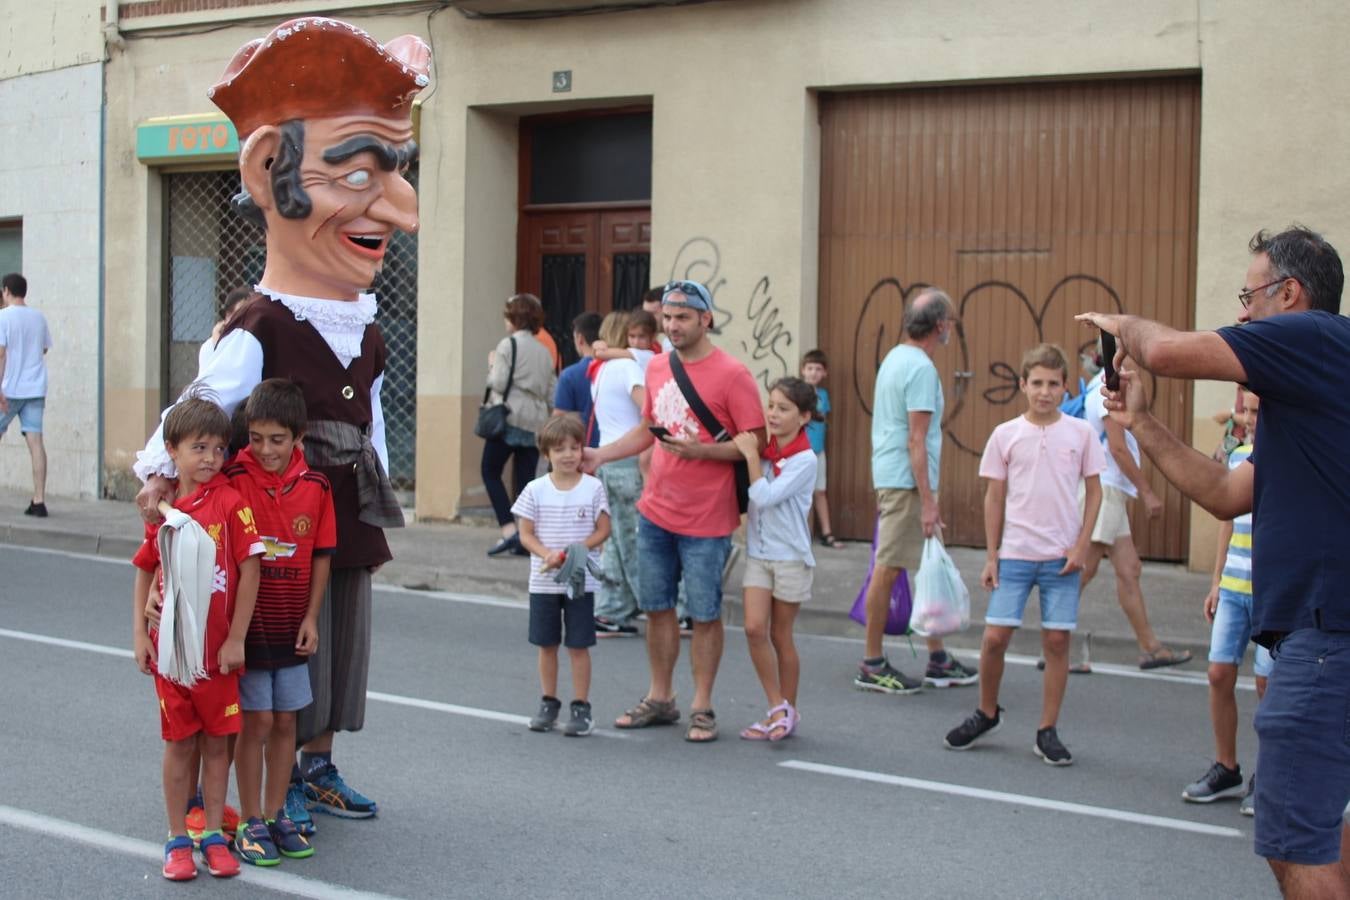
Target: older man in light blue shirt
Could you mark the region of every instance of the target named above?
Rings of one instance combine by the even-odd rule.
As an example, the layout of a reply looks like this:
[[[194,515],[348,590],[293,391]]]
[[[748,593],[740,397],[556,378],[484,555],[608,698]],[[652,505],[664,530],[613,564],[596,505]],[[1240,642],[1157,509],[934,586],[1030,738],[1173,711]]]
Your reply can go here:
[[[917,571],[924,539],[941,530],[938,494],[944,399],[939,373],[931,358],[937,347],[948,342],[956,321],[951,299],[939,289],[927,288],[914,297],[904,309],[904,340],[887,354],[878,371],[874,390],[872,436],[872,467],[879,517],[874,571],[868,588],[865,654],[853,683],[860,689],[892,694],[917,693],[925,683],[937,687],[974,684],[979,675],[948,654],[939,638],[926,639],[930,657],[922,682],[892,667],[883,653],[883,639],[891,592],[902,570]]]

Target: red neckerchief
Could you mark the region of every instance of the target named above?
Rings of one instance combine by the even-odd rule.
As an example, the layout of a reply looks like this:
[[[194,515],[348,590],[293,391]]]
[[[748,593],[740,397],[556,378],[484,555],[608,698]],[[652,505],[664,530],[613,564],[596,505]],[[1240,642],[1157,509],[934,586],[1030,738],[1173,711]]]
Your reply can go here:
[[[763,455],[771,464],[775,477],[781,475],[782,461],[791,456],[810,448],[810,442],[803,428],[794,439],[784,448],[779,448],[777,436],[771,436]]]
[[[593,383],[597,382],[599,371],[605,361],[598,359],[592,359],[587,368],[586,372],[586,376],[589,381]]]

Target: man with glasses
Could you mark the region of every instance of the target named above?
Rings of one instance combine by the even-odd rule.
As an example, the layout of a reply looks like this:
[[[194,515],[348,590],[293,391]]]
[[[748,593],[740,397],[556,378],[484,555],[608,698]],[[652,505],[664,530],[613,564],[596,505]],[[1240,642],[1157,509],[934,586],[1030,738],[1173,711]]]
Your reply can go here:
[[[695,688],[686,740],[709,743],[719,734],[710,696],[724,646],[721,612],[723,570],[731,549],[730,536],[740,525],[734,465],[742,456],[730,438],[741,432],[754,432],[762,448],[766,444],[764,412],[756,382],[744,363],[711,344],[712,300],[707,288],[694,281],[675,281],[666,285],[662,297],[662,320],[674,352],[654,355],[645,374],[646,396],[640,423],[616,442],[584,451],[585,470],[592,473],[599,465],[639,454],[660,437],[638,506],[639,606],[647,615],[647,644],[651,682],[645,697],[614,723],[620,729],[675,723],[679,718],[672,680],[681,642],[676,607],[678,586],[683,578],[688,612],[693,621],[691,664]],[[689,387],[722,427],[714,433],[699,420]],[[683,389],[671,368],[681,366],[689,381]]]
[[[1105,393],[1107,410],[1136,435],[1140,445],[1168,479],[1185,494],[1221,520],[1252,512],[1253,641],[1274,650],[1274,667],[1254,721],[1259,740],[1255,848],[1268,861],[1286,897],[1350,897],[1350,833],[1341,820],[1350,792],[1350,582],[1350,396],[1343,387],[1345,363],[1350,357],[1350,320],[1338,315],[1345,276],[1337,251],[1317,233],[1296,225],[1276,235],[1261,231],[1252,240],[1238,326],[1188,334],[1136,317],[1090,313],[1079,317],[1118,337],[1118,365],[1127,360],[1159,376],[1239,382],[1261,398],[1258,450],[1247,462],[1232,470],[1179,440],[1148,412],[1148,400],[1135,371],[1122,371],[1120,391]]]
[[[937,347],[948,343],[956,322],[953,304],[946,292],[928,287],[908,302],[903,315],[903,341],[888,353],[877,373],[874,390],[872,432],[872,473],[879,515],[875,565],[866,598],[867,620],[864,655],[853,683],[859,689],[890,694],[913,694],[926,683],[935,688],[974,684],[979,676],[947,653],[940,638],[928,638],[929,661],[922,682],[892,667],[883,652],[884,629],[892,589],[902,570],[917,573],[924,540],[942,528],[938,499],[944,397],[939,375],[931,358]]]

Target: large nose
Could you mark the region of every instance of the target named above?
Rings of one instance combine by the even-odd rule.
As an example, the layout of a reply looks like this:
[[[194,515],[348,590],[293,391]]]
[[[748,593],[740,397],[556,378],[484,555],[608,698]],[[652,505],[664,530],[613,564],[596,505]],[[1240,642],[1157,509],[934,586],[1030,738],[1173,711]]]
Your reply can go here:
[[[390,225],[409,234],[415,234],[419,226],[416,191],[401,173],[397,172],[384,173],[384,190],[379,198],[372,204],[367,213],[370,218]]]

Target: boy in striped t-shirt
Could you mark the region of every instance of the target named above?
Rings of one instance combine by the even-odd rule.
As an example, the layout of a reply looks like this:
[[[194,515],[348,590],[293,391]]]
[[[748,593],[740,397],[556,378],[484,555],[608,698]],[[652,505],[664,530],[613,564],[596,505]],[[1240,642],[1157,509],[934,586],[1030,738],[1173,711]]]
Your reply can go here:
[[[1204,776],[1184,789],[1182,796],[1187,802],[1208,803],[1222,798],[1243,796],[1243,780],[1236,756],[1236,741],[1238,713],[1235,692],[1238,670],[1251,637],[1252,625],[1252,517],[1250,513],[1221,524],[1213,584],[1204,602],[1204,615],[1212,624],[1209,658],[1210,711],[1216,744],[1216,761]],[[1234,449],[1228,457],[1229,469],[1235,469],[1248,463],[1253,452],[1255,428],[1259,400],[1256,395],[1244,390],[1244,411],[1239,413],[1251,441]],[[1258,645],[1255,650],[1254,666],[1258,699],[1264,695],[1267,677],[1273,664],[1269,651]],[[1253,773],[1240,808],[1244,815],[1253,815],[1251,798],[1255,777]]]
[[[568,414],[551,418],[538,433],[538,446],[550,464],[551,472],[528,483],[511,509],[517,520],[521,545],[531,553],[529,642],[539,647],[539,672],[543,697],[539,711],[529,724],[531,731],[547,731],[554,728],[561,706],[557,693],[559,643],[565,643],[568,649],[574,697],[563,733],[568,736],[586,736],[593,730],[593,719],[588,698],[591,670],[589,648],[596,643],[593,591],[599,586],[595,575],[600,571],[599,549],[611,532],[606,492],[600,480],[580,471],[586,429],[578,417]]]

